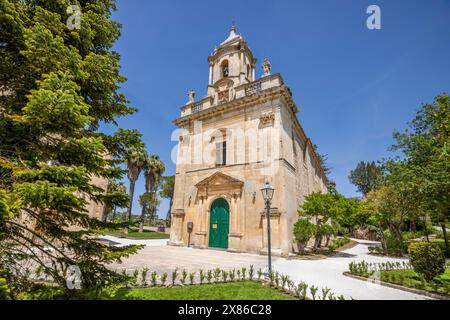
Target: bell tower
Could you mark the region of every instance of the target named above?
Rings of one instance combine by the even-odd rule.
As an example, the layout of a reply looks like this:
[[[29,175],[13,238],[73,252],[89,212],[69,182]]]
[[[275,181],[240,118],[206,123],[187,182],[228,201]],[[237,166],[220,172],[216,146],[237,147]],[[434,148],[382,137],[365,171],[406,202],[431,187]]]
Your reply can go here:
[[[208,58],[209,66],[209,76],[207,96],[213,97],[216,103],[228,101],[234,98],[234,88],[241,85],[246,84],[255,80],[255,70],[256,60],[246,42],[242,36],[237,34],[235,25],[232,25],[228,38],[223,41],[213,52]]]

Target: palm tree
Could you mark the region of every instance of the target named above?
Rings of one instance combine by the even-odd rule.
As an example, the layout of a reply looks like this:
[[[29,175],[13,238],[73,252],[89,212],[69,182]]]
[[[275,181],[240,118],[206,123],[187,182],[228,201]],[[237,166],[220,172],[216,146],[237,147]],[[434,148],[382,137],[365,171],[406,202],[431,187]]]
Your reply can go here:
[[[127,154],[127,168],[128,170],[127,175],[130,182],[129,195],[130,201],[126,218],[126,223],[127,225],[124,231],[125,234],[127,234],[132,218],[132,207],[134,194],[135,184],[141,172],[148,160],[148,156],[146,152],[143,148],[131,148]]]
[[[153,193],[156,197],[156,190],[158,186],[158,181],[160,177],[165,170],[164,164],[157,155],[152,155],[146,159],[147,161],[144,167],[145,185],[146,193]],[[142,209],[139,230],[139,232],[143,232],[144,223],[145,219],[146,208],[149,202],[146,199],[142,205]]]

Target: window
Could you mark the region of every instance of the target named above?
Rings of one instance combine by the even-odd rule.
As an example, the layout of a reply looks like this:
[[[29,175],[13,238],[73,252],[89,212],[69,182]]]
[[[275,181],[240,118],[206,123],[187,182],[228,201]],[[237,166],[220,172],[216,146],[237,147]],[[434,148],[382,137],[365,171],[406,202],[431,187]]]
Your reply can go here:
[[[222,78],[225,78],[229,76],[229,65],[228,60],[224,60],[221,64],[221,70]]]
[[[222,141],[224,142],[220,142],[216,143],[216,164],[217,166],[221,166],[226,165],[226,141]]]
[[[250,70],[250,65],[247,64],[247,79],[250,79],[250,74],[251,68]]]

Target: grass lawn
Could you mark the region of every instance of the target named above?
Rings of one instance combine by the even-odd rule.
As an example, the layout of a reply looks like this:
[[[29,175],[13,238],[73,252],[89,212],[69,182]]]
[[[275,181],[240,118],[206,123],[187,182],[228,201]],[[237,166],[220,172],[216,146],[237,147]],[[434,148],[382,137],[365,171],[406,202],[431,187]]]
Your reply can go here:
[[[115,299],[120,300],[291,300],[294,298],[285,294],[277,290],[263,286],[261,283],[253,281],[244,281],[240,282],[236,282],[213,284],[186,286],[179,286],[167,288],[146,288],[122,289],[117,292]]]
[[[445,273],[437,277],[431,282],[427,282],[424,280],[416,273],[412,270],[405,270],[385,271],[381,272],[381,281],[402,285],[408,287],[419,289],[435,293],[450,295],[450,268],[447,268]]]
[[[146,230],[143,231],[145,232],[139,233],[136,229],[131,229],[128,234],[124,234],[122,230],[104,230],[100,233],[103,234],[108,235],[112,235],[117,237],[133,239],[167,239],[171,236],[170,235],[165,233]]]

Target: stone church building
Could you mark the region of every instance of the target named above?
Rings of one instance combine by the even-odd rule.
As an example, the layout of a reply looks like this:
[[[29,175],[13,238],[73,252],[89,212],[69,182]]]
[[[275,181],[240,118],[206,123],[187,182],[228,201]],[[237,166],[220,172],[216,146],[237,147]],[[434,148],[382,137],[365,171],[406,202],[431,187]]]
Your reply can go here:
[[[327,180],[312,143],[303,130],[296,115],[299,110],[293,99],[292,92],[285,84],[280,74],[272,74],[270,62],[266,59],[263,63],[263,74],[258,80],[255,76],[256,59],[243,37],[237,34],[234,25],[227,39],[216,48],[208,58],[209,66],[209,76],[206,96],[196,101],[193,89],[189,93],[189,101],[181,109],[181,116],[173,122],[179,128],[176,166],[175,189],[172,210],[172,224],[169,244],[199,248],[219,248],[235,252],[250,252],[264,254],[267,250],[267,229],[264,200],[260,190],[268,180],[275,189],[270,212],[272,252],[278,255],[287,255],[296,250],[292,232],[294,223],[299,219],[297,211],[305,196],[313,192],[327,193]]]

